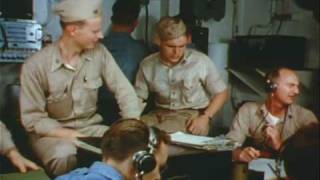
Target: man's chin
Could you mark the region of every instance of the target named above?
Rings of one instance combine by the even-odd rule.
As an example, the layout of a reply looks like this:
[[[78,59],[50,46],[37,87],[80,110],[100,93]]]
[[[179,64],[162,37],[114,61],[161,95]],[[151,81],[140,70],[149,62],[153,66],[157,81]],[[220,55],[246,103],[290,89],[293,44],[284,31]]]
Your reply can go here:
[[[290,105],[294,103],[296,101],[294,100],[288,100],[288,102],[287,100],[285,104]]]
[[[85,50],[86,49],[89,50],[90,49],[94,49],[97,45],[97,43],[94,44],[93,44],[86,46]]]

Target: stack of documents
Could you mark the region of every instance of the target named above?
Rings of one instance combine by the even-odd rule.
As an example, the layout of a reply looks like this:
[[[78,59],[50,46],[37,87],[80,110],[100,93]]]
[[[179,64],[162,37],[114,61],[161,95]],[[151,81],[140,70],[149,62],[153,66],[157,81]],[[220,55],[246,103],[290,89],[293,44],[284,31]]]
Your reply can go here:
[[[198,136],[185,133],[179,131],[174,133],[170,134],[172,142],[175,144],[202,149],[208,150],[225,151],[232,150],[239,146],[236,142],[231,141],[231,140],[226,138],[224,135],[215,137]]]
[[[264,172],[264,180],[276,180],[280,178],[278,177],[277,176],[277,167],[276,163],[278,163],[273,159],[259,158],[254,160],[249,163],[249,169],[252,170],[260,172]],[[285,178],[286,176],[284,165],[284,163],[282,160],[279,167],[279,170],[278,170],[280,174],[279,174],[281,178]]]

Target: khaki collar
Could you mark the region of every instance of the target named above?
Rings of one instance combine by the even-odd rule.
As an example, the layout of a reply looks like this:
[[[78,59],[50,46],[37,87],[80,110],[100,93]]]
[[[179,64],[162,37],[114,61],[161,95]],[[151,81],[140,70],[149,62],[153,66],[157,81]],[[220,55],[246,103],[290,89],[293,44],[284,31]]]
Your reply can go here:
[[[53,72],[64,66],[59,49],[58,43],[56,41],[53,45],[54,47],[53,60],[51,66],[51,72]],[[90,55],[90,50],[87,50],[81,54],[80,57],[80,61],[84,60],[88,61],[92,61],[92,58],[88,55]]]
[[[260,111],[259,112],[263,117],[266,116],[269,111],[267,109],[265,103],[263,103],[260,105],[260,109],[259,107]],[[289,105],[288,108],[286,115],[285,119],[286,118],[290,118],[290,120],[293,116],[293,114],[292,105]]]

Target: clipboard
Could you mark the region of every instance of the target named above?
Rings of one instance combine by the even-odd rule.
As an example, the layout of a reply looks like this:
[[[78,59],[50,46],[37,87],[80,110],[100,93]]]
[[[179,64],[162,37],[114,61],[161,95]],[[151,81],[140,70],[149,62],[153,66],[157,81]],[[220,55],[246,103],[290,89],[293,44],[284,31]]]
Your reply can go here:
[[[100,147],[101,146],[102,138],[100,137],[80,137],[75,140],[74,141],[74,142],[78,148],[79,148],[92,152],[96,154],[102,155],[102,151]]]

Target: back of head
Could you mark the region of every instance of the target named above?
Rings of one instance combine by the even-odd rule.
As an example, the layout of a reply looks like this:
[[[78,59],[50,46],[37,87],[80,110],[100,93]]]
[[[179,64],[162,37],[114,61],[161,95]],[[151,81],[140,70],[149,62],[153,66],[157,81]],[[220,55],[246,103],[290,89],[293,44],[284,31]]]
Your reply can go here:
[[[130,119],[128,120],[122,120],[116,121],[104,135],[102,141],[101,148],[103,153],[103,157],[107,159],[111,158],[117,161],[122,161],[130,157],[136,152],[148,149],[149,142],[150,138],[150,134],[149,128],[146,124],[141,121],[137,120]],[[156,150],[157,150],[162,142],[169,143],[169,136],[165,133],[154,127],[154,131],[157,144],[154,145]]]
[[[181,18],[177,17],[171,17],[167,16],[160,19],[156,26],[156,38],[159,38],[159,40],[170,40],[178,38],[182,36],[187,35],[187,29],[185,24]]]
[[[299,130],[285,142],[284,148],[282,152],[282,156],[284,160],[286,172],[290,179],[295,180],[302,180],[306,179],[311,180],[319,180],[319,123],[314,123],[304,127]]]
[[[138,18],[140,12],[140,8],[141,4],[140,5],[140,0],[116,0],[112,8],[113,14],[111,18],[111,20],[113,24],[126,25],[133,25]]]

